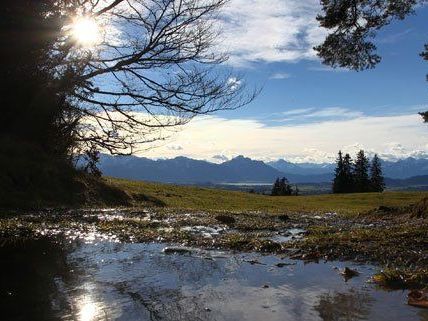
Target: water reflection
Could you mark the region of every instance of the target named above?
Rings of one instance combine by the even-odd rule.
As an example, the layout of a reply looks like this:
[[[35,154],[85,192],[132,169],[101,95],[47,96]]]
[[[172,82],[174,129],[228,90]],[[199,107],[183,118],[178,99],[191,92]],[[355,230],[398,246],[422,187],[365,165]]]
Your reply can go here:
[[[59,317],[56,312],[67,314],[69,310],[65,299],[60,291],[58,291],[57,280],[62,279],[64,275],[72,276],[67,267],[66,257],[67,253],[61,244],[44,239],[36,241],[28,240],[9,241],[1,240],[0,255],[1,260],[0,269],[0,282],[1,286],[0,299],[0,311],[4,320],[57,320]]]
[[[333,321],[340,320],[403,320],[428,321],[427,313],[405,305],[405,292],[384,292],[365,284],[366,278],[372,271],[370,266],[357,266],[362,275],[345,282],[331,264],[304,264],[276,266],[278,262],[289,263],[274,256],[264,256],[253,254],[239,254],[196,251],[191,255],[167,255],[161,252],[164,245],[156,244],[125,244],[106,241],[97,241],[90,244],[76,241],[60,243],[47,240],[30,240],[14,244],[9,243],[1,247],[1,308],[6,320],[70,320],[77,321],[122,320],[268,320],[276,321],[311,320]],[[247,263],[254,260],[263,263],[254,265]],[[342,269],[345,264],[335,263]]]
[[[342,321],[355,320],[367,320],[370,314],[370,311],[374,301],[368,291],[357,291],[353,289],[346,293],[326,293],[321,295],[319,299],[319,303],[315,306],[315,310],[318,311],[319,315],[323,321],[337,321],[344,320]]]
[[[80,304],[79,309],[79,320],[82,321],[89,321],[93,320],[96,316],[101,314],[100,311],[97,311],[97,307],[95,303],[90,300],[92,299],[85,297]]]

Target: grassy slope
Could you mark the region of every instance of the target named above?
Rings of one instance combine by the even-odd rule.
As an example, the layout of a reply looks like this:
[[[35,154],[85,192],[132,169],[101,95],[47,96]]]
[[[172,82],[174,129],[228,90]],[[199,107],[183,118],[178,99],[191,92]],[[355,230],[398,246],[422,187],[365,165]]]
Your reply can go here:
[[[363,194],[331,195],[317,195],[293,197],[273,197],[240,192],[194,187],[189,187],[127,180],[112,178],[106,178],[108,183],[125,191],[136,200],[136,206],[163,206],[184,209],[221,211],[263,211],[275,213],[282,212],[322,212],[333,211],[343,214],[354,214],[381,206],[404,206],[414,203],[423,197],[428,196],[428,192],[386,192],[382,194],[372,193]]]

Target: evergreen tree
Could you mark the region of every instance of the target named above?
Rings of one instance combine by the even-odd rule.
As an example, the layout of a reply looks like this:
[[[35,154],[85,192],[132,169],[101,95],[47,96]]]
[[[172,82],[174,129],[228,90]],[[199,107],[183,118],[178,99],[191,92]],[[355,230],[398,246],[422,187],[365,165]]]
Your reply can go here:
[[[368,173],[369,167],[369,161],[365,154],[363,150],[360,150],[357,155],[357,156],[354,167],[354,186],[355,190],[353,191],[361,193],[370,191],[370,182]]]
[[[344,183],[343,181],[344,187],[343,192],[346,193],[350,193],[354,192],[355,188],[354,184],[355,184],[353,169],[353,164],[351,156],[347,153],[344,158],[343,161],[343,169]]]
[[[335,176],[333,181],[333,185],[332,190],[333,188],[333,193],[343,193],[344,191],[344,179],[345,179],[344,175],[343,158],[342,153],[343,152],[339,151],[337,161],[337,165],[335,171]]]
[[[341,151],[339,151],[337,161],[337,166],[335,170],[335,175],[333,183],[333,193],[349,193],[353,192],[354,187],[353,186],[354,183],[352,169],[352,160],[349,154],[346,154],[344,158]]]
[[[281,179],[277,178],[273,186],[271,193],[272,196],[279,196],[280,190],[280,180]]]
[[[278,178],[277,178],[273,186],[271,194],[273,196],[285,196],[296,195],[291,186],[288,180],[284,177],[280,179]],[[298,194],[298,190],[296,188],[297,192]]]
[[[376,192],[383,192],[385,187],[384,178],[382,172],[381,164],[380,159],[377,154],[375,154],[372,160],[370,168],[370,183],[371,191]]]

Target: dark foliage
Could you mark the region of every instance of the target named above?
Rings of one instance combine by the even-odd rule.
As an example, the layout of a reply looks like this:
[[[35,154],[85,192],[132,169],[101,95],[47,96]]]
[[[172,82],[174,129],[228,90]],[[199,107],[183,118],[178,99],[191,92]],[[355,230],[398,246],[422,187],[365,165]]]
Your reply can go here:
[[[371,191],[376,192],[383,192],[385,188],[385,184],[384,179],[382,172],[381,163],[379,158],[377,154],[375,154],[372,160],[370,168],[370,187]]]
[[[337,166],[335,170],[335,175],[332,188],[333,193],[348,193],[383,192],[385,187],[384,178],[382,173],[381,162],[378,156],[375,155],[370,165],[370,163],[363,150],[360,150],[357,155],[355,162],[353,162],[349,154],[346,154],[344,158],[341,151],[339,151],[337,162]],[[369,168],[370,170],[370,176],[369,173]]]
[[[74,121],[72,105],[67,96],[72,89],[73,84],[71,70],[60,79],[51,67],[51,49],[61,30],[62,23],[61,17],[56,14],[55,6],[52,1],[20,1],[13,0],[2,2],[0,13],[0,37],[1,55],[0,76],[2,80],[0,99],[1,112],[0,143],[2,150],[0,157],[0,189],[2,190],[1,205],[21,199],[21,203],[31,198],[35,201],[45,193],[47,189],[52,190],[52,197],[58,191],[63,189],[58,186],[72,186],[71,178],[74,174],[71,158],[71,151],[74,145],[73,133],[76,125]]]
[[[344,162],[343,166],[344,168],[344,185],[345,187],[344,192],[346,193],[350,193],[354,191],[354,187],[355,181],[353,173],[353,162],[350,155],[347,153],[344,158]]]
[[[361,150],[357,153],[357,157],[354,164],[354,170],[353,174],[354,180],[354,191],[360,193],[369,192],[370,190],[369,169],[369,161],[365,154],[363,150]]]
[[[333,183],[333,188],[332,186],[333,193],[341,193],[345,188],[344,180],[345,178],[344,171],[343,156],[341,151],[339,151],[337,161],[337,166],[335,170],[335,175]]]
[[[349,154],[346,154],[344,158],[341,151],[339,151],[337,161],[337,166],[335,170],[335,176],[333,182],[333,193],[349,193],[353,192],[354,188],[354,179],[352,170],[353,166],[352,164],[352,160]]]
[[[329,34],[321,45],[314,48],[324,63],[335,68],[340,67],[348,68],[359,71],[367,69],[373,68],[381,61],[381,57],[377,54],[374,40],[377,31],[389,24],[394,20],[404,20],[408,15],[413,14],[416,6],[428,2],[425,0],[321,0],[323,13],[316,17],[321,26],[329,30]],[[420,55],[426,60],[428,60],[428,45],[425,45],[425,51]],[[428,112],[420,113],[426,123],[428,119]]]
[[[421,53],[421,57],[425,60],[428,61],[428,44],[425,45],[425,50]],[[419,113],[427,124],[428,120],[428,111],[423,112]],[[427,81],[428,79],[428,74],[427,76]]]
[[[242,106],[253,99],[254,94],[242,95],[243,87],[212,76],[213,66],[222,62],[226,57],[214,55],[210,50],[215,36],[206,18],[223,6],[224,0],[179,2],[158,0],[149,1],[137,0],[129,1],[117,0],[106,6],[105,2],[88,0],[4,0],[0,8],[0,75],[2,83],[0,98],[1,113],[0,142],[2,149],[0,156],[0,188],[2,192],[0,206],[19,206],[23,204],[45,204],[56,198],[61,202],[67,199],[80,199],[79,195],[85,195],[83,179],[89,178],[88,173],[97,178],[102,174],[96,166],[100,148],[117,154],[134,152],[136,145],[166,138],[160,133],[162,129],[184,124],[196,115]],[[132,38],[132,33],[119,45],[103,33],[101,42],[94,49],[83,48],[67,29],[77,15],[103,20],[107,19],[125,27],[140,28],[138,39]],[[83,155],[86,162],[83,173],[75,169],[76,155]],[[97,85],[104,76],[109,79],[107,89]],[[152,79],[148,70],[160,71]],[[128,6],[128,10],[119,9],[119,5]]]
[[[85,152],[83,156],[84,162],[83,168],[84,172],[94,175],[96,177],[101,177],[102,174],[100,170],[97,166],[99,162],[100,158],[100,154],[98,150],[97,150],[95,146],[91,146],[91,148]]]
[[[288,180],[284,177],[282,178],[277,178],[273,186],[271,193],[272,196],[292,196],[290,195],[298,196],[299,192],[298,188],[296,185],[294,191]]]
[[[327,37],[323,44],[315,48],[325,64],[335,67],[344,67],[359,70],[363,70],[369,68],[373,68],[382,58],[376,54],[376,47],[373,41],[376,31],[389,24],[395,19],[401,20],[413,12],[415,6],[419,3],[426,2],[423,0],[321,0],[323,14],[319,15],[317,19],[322,27],[329,29],[331,32]]]

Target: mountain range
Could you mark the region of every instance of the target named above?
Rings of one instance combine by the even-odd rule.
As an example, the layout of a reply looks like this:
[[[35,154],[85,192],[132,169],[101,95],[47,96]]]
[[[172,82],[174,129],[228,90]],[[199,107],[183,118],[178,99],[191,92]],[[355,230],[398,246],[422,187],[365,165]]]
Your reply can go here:
[[[273,182],[278,177],[286,176],[293,183],[313,183],[332,182],[335,165],[327,163],[323,164],[307,163],[294,163],[282,160],[267,163],[240,156],[219,164],[183,157],[178,157],[171,159],[163,159],[155,160],[143,157],[129,156],[112,156],[103,154],[100,159],[99,167],[105,175],[130,179],[182,184],[206,184],[257,183],[264,184]],[[405,179],[416,176],[428,175],[428,159],[407,158],[396,162],[388,161],[382,161],[384,176],[398,184],[396,180]],[[428,184],[428,176],[424,178]]]

